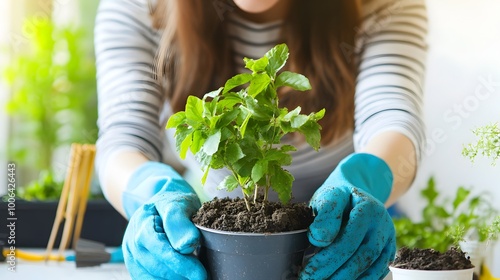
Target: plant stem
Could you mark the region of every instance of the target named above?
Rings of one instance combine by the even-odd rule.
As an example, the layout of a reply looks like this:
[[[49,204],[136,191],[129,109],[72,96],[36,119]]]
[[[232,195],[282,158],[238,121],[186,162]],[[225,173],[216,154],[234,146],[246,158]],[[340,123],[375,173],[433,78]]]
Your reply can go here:
[[[250,211],[251,210],[250,205],[248,201],[247,197],[244,193],[243,197],[246,205],[247,210]]]
[[[270,186],[270,176],[266,176],[266,183],[264,195],[264,199],[262,200],[267,201],[268,201],[268,194]]]

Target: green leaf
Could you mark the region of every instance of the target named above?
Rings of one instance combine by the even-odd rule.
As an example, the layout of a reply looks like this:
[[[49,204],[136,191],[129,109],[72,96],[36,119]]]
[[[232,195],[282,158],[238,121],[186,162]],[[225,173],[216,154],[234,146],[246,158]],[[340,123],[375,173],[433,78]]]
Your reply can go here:
[[[456,192],[456,194],[455,198],[453,202],[453,209],[457,209],[457,208],[461,203],[465,201],[470,193],[471,192],[463,187],[459,187]]]
[[[225,156],[229,162],[235,162],[244,157],[245,155],[242,150],[239,144],[235,143],[231,143],[227,146]]]
[[[217,105],[219,97],[216,97],[210,101],[206,101],[205,95],[202,101],[203,103],[203,112],[202,116],[204,119],[206,118],[210,119],[216,117],[217,113]],[[212,122],[214,121],[210,120],[211,123],[214,123]]]
[[[253,78],[250,83],[250,85],[248,88],[248,94],[253,97],[255,97],[260,93],[265,90],[270,83],[271,81],[270,76],[265,73],[261,73],[263,74],[255,74]]]
[[[217,123],[216,128],[220,128],[219,129],[227,126],[231,123],[236,120],[240,111],[236,109],[233,109],[233,110],[226,112],[221,116]]]
[[[235,163],[234,166],[235,169],[238,174],[239,175],[243,177],[250,177],[251,175],[252,170],[255,163],[256,162],[246,158],[242,158],[242,159]]]
[[[192,153],[195,154],[199,152],[202,147],[205,141],[205,137],[204,139],[203,134],[200,130],[195,130],[192,134],[192,141],[191,146],[190,148]]]
[[[265,158],[269,161],[276,161],[281,165],[290,165],[292,162],[292,158],[287,149],[281,149],[279,150],[275,149],[271,149],[267,153]],[[284,145],[287,146],[293,147],[293,150],[296,150],[295,147],[288,145]]]
[[[251,113],[253,118],[257,120],[265,121],[269,121],[272,117],[273,116],[273,112],[270,107],[264,106],[256,100],[249,96],[248,95],[245,99],[246,107]]]
[[[258,161],[257,162],[252,169],[252,173],[251,177],[254,182],[258,182],[266,173],[268,168],[268,162],[266,159],[262,159]]]
[[[313,121],[309,120],[305,123],[305,124],[300,127],[299,130],[306,138],[306,142],[312,147],[316,150],[318,150],[320,146],[321,134],[320,132],[321,128],[319,124]]]
[[[244,59],[245,63],[245,67],[255,73],[264,71],[268,65],[270,63],[269,62],[268,58],[264,56],[256,60],[250,59],[248,58]]]
[[[224,87],[221,87],[213,91],[209,92],[204,95],[203,100],[204,101],[208,98],[214,98],[218,96],[223,88]]]
[[[435,185],[434,178],[432,177],[428,180],[427,187],[421,191],[421,195],[427,200],[428,204],[433,204],[438,194],[435,188]]]
[[[242,138],[245,137],[245,134],[248,123],[251,117],[252,116],[250,112],[248,112],[241,126],[240,127],[240,133]]]
[[[223,156],[219,155],[219,153],[217,153],[212,156],[211,155],[210,164],[210,168],[215,169],[220,169],[225,167],[226,165],[225,161],[224,160]],[[219,150],[218,152],[220,152]]]
[[[201,181],[203,185],[205,184],[208,176],[208,174],[210,170],[209,166],[208,168],[207,166],[204,170],[204,172],[202,176]]]
[[[185,137],[180,146],[180,157],[181,159],[185,159],[190,146],[192,142],[192,134],[190,134],[186,137]]]
[[[187,101],[186,106],[185,115],[187,119],[196,122],[203,122],[203,101],[197,97],[195,96],[189,95]]]
[[[208,156],[212,155],[218,151],[218,149],[221,137],[221,132],[222,131],[218,130],[216,132],[208,137],[203,145],[203,150]]]
[[[268,51],[265,55],[269,60],[269,63],[266,69],[266,70],[271,77],[274,77],[279,70],[285,65],[287,60],[289,56],[289,52],[288,47],[286,44],[279,44]]]
[[[278,195],[279,200],[284,204],[287,204],[291,198],[292,185],[294,178],[290,173],[279,166],[275,165],[273,168],[273,173],[271,177],[271,187]]]
[[[225,177],[217,187],[217,189],[221,190],[225,190],[229,192],[230,192],[236,189],[239,185],[239,184],[236,178],[232,175],[227,175],[229,176]]]
[[[303,75],[287,71],[283,71],[277,78],[275,82],[275,87],[277,88],[283,86],[287,86],[300,91],[310,90],[311,86],[309,80],[304,76]]]
[[[286,112],[286,110],[283,110],[282,113],[286,113],[283,117],[283,120],[287,121],[291,121],[292,118],[299,115],[301,111],[301,107],[299,106],[293,110],[287,113]]]
[[[283,132],[283,134],[288,134],[288,133],[297,131],[297,129],[293,129],[291,126],[290,122],[285,121],[281,121],[280,124],[280,128]]]
[[[221,141],[227,141],[225,140],[232,141],[228,139],[235,137],[236,132],[233,127],[227,126],[223,127],[221,127]]]
[[[221,126],[218,125],[219,120],[221,117],[221,115],[212,116],[208,116],[208,115],[204,117],[207,118],[209,122],[209,126],[210,130],[212,130]],[[200,122],[199,124],[198,122],[197,127],[199,126],[203,127],[203,126]]]
[[[471,199],[469,203],[469,209],[471,210],[476,208],[484,201],[480,198],[482,197],[475,197]]]
[[[294,128],[299,128],[303,126],[309,119],[309,117],[305,115],[300,115],[293,117],[291,121],[291,127]]]
[[[458,224],[469,224],[469,221],[471,217],[465,213],[463,213],[459,214],[456,218],[455,216],[455,219]]]
[[[434,213],[437,217],[444,218],[448,218],[452,215],[448,213],[444,207],[439,206],[434,208],[435,209],[435,213]]]
[[[224,86],[223,90],[223,94],[227,92],[236,87],[240,86],[249,82],[252,78],[252,74],[247,73],[243,73],[234,76],[227,81]]]
[[[325,113],[325,109],[323,109],[313,114],[314,116],[314,120],[319,121],[317,120],[321,120],[324,117]]]
[[[297,150],[295,146],[289,145],[284,145],[279,149],[283,152],[297,151],[295,150]]]
[[[255,64],[255,60],[250,58],[244,57],[243,60],[245,63],[245,68],[246,68],[253,71],[252,68],[253,70],[253,65]]]
[[[200,150],[199,152],[195,154],[195,158],[200,164],[202,170],[204,170],[213,164],[213,156],[210,156],[206,154],[203,150]]]
[[[253,186],[250,182],[250,177],[246,176],[239,176],[238,180],[239,184],[240,185],[242,189],[245,194],[246,195],[250,195],[252,188],[253,190]]]
[[[229,92],[224,95],[224,98],[218,101],[218,108],[221,109],[232,109],[242,102],[242,98],[236,93]]]
[[[175,135],[175,143],[176,149],[179,153],[181,150],[181,145],[184,140],[188,137],[191,137],[191,133],[193,133],[193,130],[185,126],[179,126],[176,128]]]
[[[253,64],[252,70],[255,72],[260,72],[265,70],[269,63],[269,59],[268,58],[264,56],[255,61],[254,66]]]
[[[170,116],[167,122],[166,127],[167,129],[171,128],[175,128],[180,125],[184,124],[186,119],[185,113],[184,111],[180,111]]]

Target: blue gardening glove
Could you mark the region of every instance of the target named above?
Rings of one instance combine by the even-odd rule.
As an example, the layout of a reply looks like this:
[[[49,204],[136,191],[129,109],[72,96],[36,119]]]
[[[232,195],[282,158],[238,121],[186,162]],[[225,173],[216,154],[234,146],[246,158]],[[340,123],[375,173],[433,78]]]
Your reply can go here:
[[[122,247],[126,266],[133,279],[207,279],[207,274],[203,266],[197,258],[192,254],[199,244],[200,240],[199,230],[195,227],[190,218],[201,206],[200,202],[194,190],[174,169],[167,165],[153,162],[149,162],[142,165],[132,176],[123,197],[123,207],[130,220],[125,232]]]
[[[316,216],[309,229],[308,236],[311,244],[322,249],[309,259],[300,275],[300,279],[383,279],[388,272],[388,264],[394,257],[396,251],[395,232],[391,218],[383,204],[388,198],[392,188],[392,174],[387,164],[378,157],[368,154],[352,154],[340,162],[337,167],[312,197],[310,204]]]

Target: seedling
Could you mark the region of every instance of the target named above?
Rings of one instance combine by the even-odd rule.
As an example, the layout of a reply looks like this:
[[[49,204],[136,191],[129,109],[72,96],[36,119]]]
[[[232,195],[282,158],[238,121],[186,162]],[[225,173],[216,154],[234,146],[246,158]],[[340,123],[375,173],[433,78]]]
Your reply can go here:
[[[465,146],[462,151],[462,154],[467,157],[473,162],[478,155],[489,157],[493,159],[492,165],[495,165],[497,160],[500,159],[500,128],[497,123],[487,125],[476,129],[472,131],[478,138],[477,143],[471,143]]]
[[[195,96],[188,96],[185,111],[179,111],[170,117],[166,127],[175,129],[175,144],[181,158],[185,158],[188,152],[192,153],[200,163],[204,174],[201,180],[204,185],[210,169],[226,168],[232,173],[219,184],[218,188],[233,192],[240,185],[248,210],[253,197],[254,204],[261,194],[263,201],[267,201],[269,190],[273,189],[283,204],[288,203],[292,196],[292,183],[295,177],[283,167],[292,163],[290,152],[297,150],[294,146],[281,143],[285,135],[296,137],[303,136],[309,145],[318,151],[320,144],[320,126],[318,122],[324,115],[324,110],[306,115],[301,113],[300,107],[290,110],[279,107],[278,89],[282,87],[290,87],[298,91],[305,91],[312,88],[306,76],[288,71],[279,72],[284,66],[289,56],[288,47],[283,43],[271,49],[262,58],[256,59],[244,58],[245,66],[252,73],[241,73],[229,79],[223,87],[204,95],[202,99]]]

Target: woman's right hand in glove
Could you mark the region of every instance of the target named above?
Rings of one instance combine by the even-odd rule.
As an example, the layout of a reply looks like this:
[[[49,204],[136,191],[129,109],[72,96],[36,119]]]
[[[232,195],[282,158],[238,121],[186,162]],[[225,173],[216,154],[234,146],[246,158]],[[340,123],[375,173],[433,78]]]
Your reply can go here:
[[[123,195],[123,206],[129,220],[122,244],[125,263],[130,275],[134,279],[207,279],[207,273],[200,261],[192,254],[198,246],[200,241],[200,232],[191,221],[191,217],[201,206],[199,199],[190,185],[170,166],[159,163],[149,162],[142,165],[132,176],[126,190]]]

